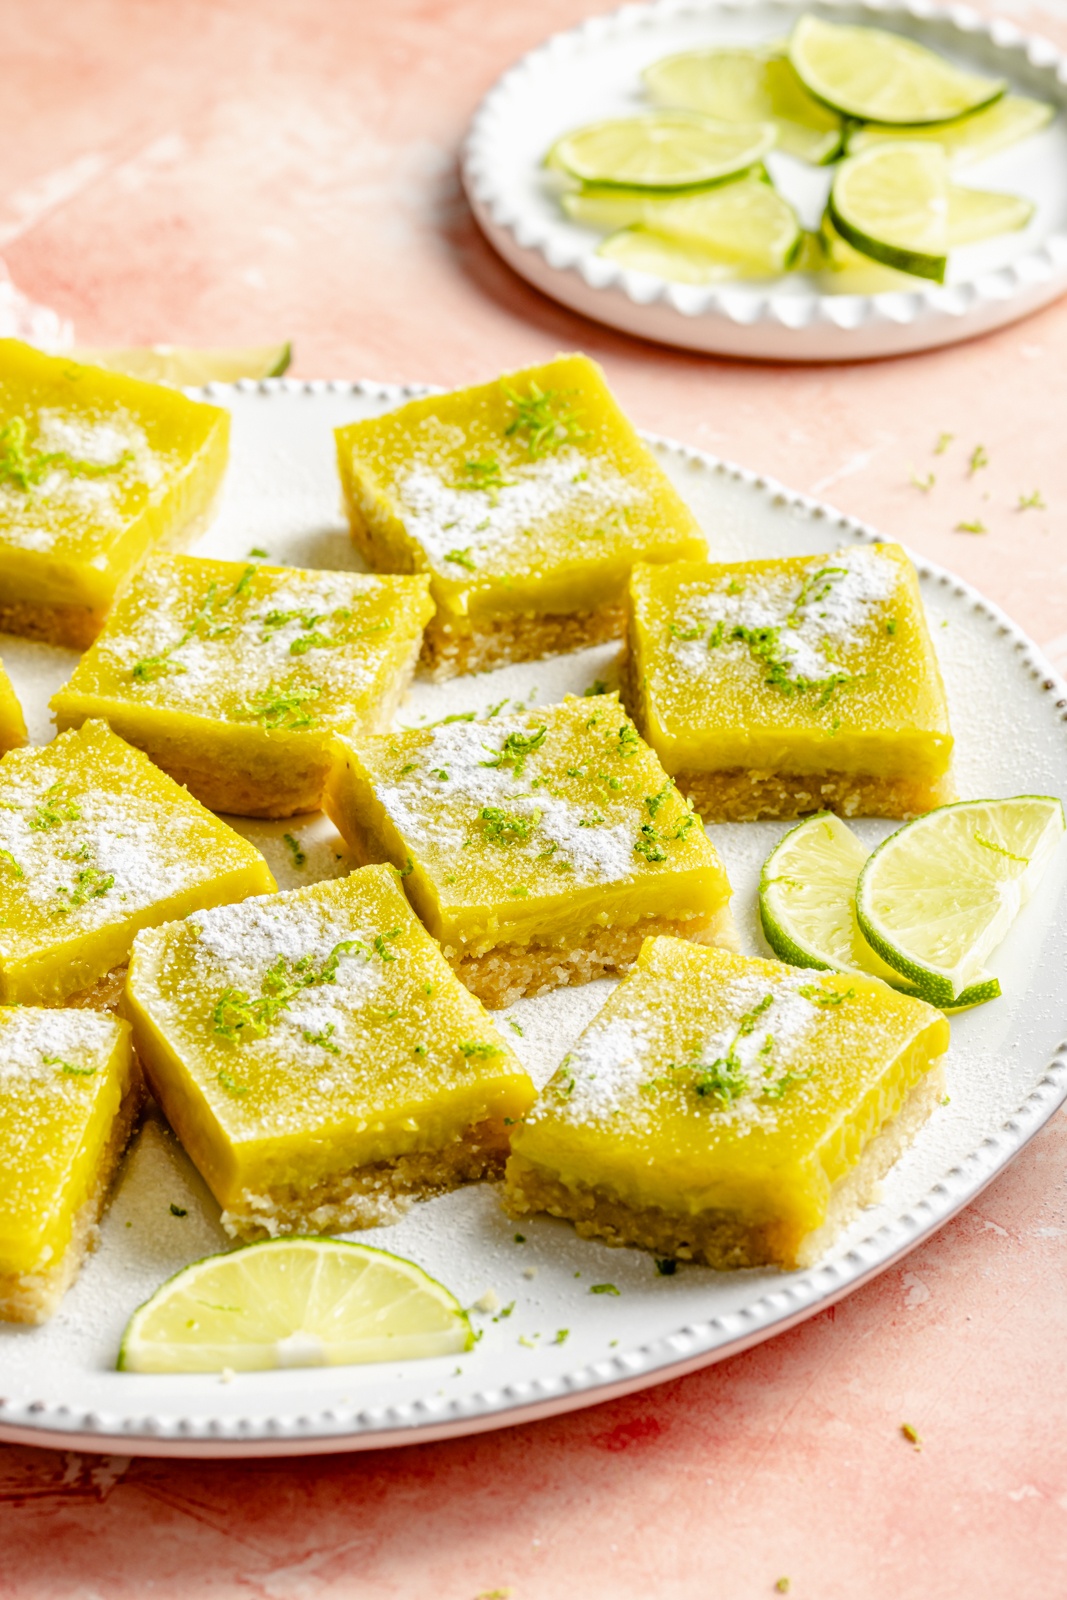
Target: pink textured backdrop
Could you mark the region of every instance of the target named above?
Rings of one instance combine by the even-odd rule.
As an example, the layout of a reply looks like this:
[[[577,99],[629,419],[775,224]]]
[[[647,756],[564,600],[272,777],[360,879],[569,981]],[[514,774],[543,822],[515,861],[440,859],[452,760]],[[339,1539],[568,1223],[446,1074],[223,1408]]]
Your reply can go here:
[[[68,322],[80,343],[295,341],[297,374],[464,382],[568,348],[597,356],[634,418],[833,500],[977,582],[1067,665],[1064,404],[1067,393],[1067,302],[998,335],[941,353],[847,369],[758,368],[692,357],[629,341],[571,316],[518,282],[482,243],[459,194],[455,156],[467,115],[502,67],[549,32],[602,8],[575,0],[168,0],[0,0],[0,251],[12,283],[0,282],[0,318],[32,301],[40,328]],[[1067,1289],[1063,1268],[1067,1127],[1061,1116],[978,1202],[896,1270],[805,1327],[709,1371],[582,1414],[457,1443],[290,1463],[168,1465],[0,1447],[0,1596],[53,1600],[138,1600],[149,1594],[281,1600],[468,1600],[498,1589],[518,1600],[738,1600],[771,1595],[782,1574],[799,1600],[1060,1599],[1067,1591]],[[1067,45],[1066,0],[1014,1],[1012,18]],[[969,477],[966,456],[981,442],[991,465]],[[926,495],[909,482],[911,471],[938,474]],[[921,1453],[899,1435],[903,1420],[920,1429]],[[990,529],[984,537],[951,531],[976,517]],[[1048,511],[1013,509],[1038,488]],[[931,452],[943,431],[957,435],[944,457]]]

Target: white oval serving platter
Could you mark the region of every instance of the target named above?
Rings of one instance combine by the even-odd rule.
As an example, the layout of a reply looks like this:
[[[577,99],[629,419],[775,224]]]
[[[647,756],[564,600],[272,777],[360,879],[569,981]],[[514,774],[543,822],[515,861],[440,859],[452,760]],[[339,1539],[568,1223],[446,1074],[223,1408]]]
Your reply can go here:
[[[1026,35],[1006,19],[988,19],[964,6],[939,7],[922,0],[659,0],[655,4],[628,5],[553,37],[520,60],[492,88],[473,117],[464,152],[464,183],[476,218],[492,245],[512,267],[540,291],[589,317],[641,337],[700,351],[765,360],[837,361],[899,354],[962,340],[1025,316],[1067,291],[1067,121],[1061,114],[1044,132],[963,171],[959,182],[1026,195],[1036,203],[1035,216],[1027,229],[953,251],[945,285],[916,281],[914,289],[876,294],[825,294],[807,273],[706,287],[681,285],[623,267],[596,254],[601,235],[566,218],[541,162],[557,137],[576,126],[649,108],[641,92],[640,71],[662,56],[711,45],[748,45],[786,35],[802,11],[838,22],[865,23],[907,34],[965,66],[1007,79],[1014,89],[1062,108],[1067,102],[1067,58],[1050,42]],[[818,226],[832,172],[772,153],[769,162],[777,183],[808,227]]]
[[[127,1375],[113,1370],[121,1332],[132,1310],[176,1269],[228,1244],[210,1194],[158,1116],[149,1116],[125,1164],[95,1252],[53,1321],[40,1329],[0,1327],[0,1439],[132,1454],[250,1457],[373,1448],[471,1433],[591,1404],[718,1361],[813,1314],[892,1264],[974,1197],[1042,1125],[1067,1094],[1067,1029],[1061,976],[1067,963],[1067,862],[1061,861],[993,961],[1004,998],[954,1020],[947,1076],[950,1095],[884,1182],[882,1201],[862,1215],[823,1262],[807,1272],[746,1271],[728,1275],[683,1265],[673,1277],[659,1277],[649,1255],[579,1240],[568,1224],[545,1218],[523,1223],[521,1244],[491,1185],[479,1185],[416,1207],[399,1225],[362,1236],[417,1261],[471,1305],[492,1289],[501,1309],[472,1317],[482,1336],[469,1355],[449,1360],[219,1377]],[[234,414],[231,462],[219,516],[197,550],[236,559],[260,546],[276,561],[325,568],[360,567],[341,514],[331,429],[389,408],[422,389],[281,379],[201,391]],[[922,589],[948,688],[963,796],[1067,791],[1067,688],[1002,612],[955,577],[919,561]],[[652,446],[724,559],[815,552],[877,537],[872,529],[773,483],[678,444],[656,439]],[[461,710],[484,710],[505,697],[535,707],[610,675],[617,647],[608,646],[442,685],[417,683],[398,720],[413,725]],[[540,1084],[611,989],[604,981],[514,1005],[507,1013],[524,1029],[513,1043]],[[352,866],[331,826],[322,817],[236,824],[263,849],[282,887],[346,872]],[[785,825],[762,823],[709,829],[729,868],[744,948],[764,953],[754,901],[759,866]],[[4,636],[0,649],[28,712],[34,741],[52,736],[45,702],[76,662],[75,653]],[[296,835],[309,859],[298,872],[282,836]],[[867,821],[859,828],[873,841],[891,825]],[[618,1286],[618,1296],[588,1293],[605,1281]]]

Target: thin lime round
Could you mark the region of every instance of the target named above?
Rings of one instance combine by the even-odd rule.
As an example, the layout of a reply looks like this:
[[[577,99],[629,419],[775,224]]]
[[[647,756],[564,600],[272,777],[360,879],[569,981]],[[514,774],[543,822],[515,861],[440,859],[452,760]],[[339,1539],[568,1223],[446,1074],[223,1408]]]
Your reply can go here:
[[[880,956],[933,1004],[950,1007],[976,981],[993,949],[1002,941],[1021,909],[1043,877],[1066,829],[1061,800],[1047,796],[1021,796],[1009,799],[968,801],[940,808],[905,825],[874,851],[860,872],[856,897],[857,918],[864,937]]]
[[[805,819],[786,834],[764,862],[758,893],[759,910],[765,937],[779,959],[796,966],[826,969],[875,977],[914,996],[919,991],[895,969],[882,960],[864,938],[856,916],[856,886],[869,852],[863,843],[841,819],[827,812]],[[969,1006],[997,997],[1001,990],[998,981],[983,974],[956,1002],[956,1007]]]
[[[746,49],[717,48],[687,52],[657,61],[642,74],[647,93],[659,105],[690,109],[729,122],[773,122],[778,131],[777,148],[815,165],[834,159],[841,147],[843,130],[841,118],[814,99],[800,81],[782,47],[771,47]]]
[[[282,375],[290,365],[293,347],[287,342],[275,345],[239,348],[198,348],[161,345],[131,348],[82,348],[71,351],[73,359],[140,379],[182,387],[200,386],[209,382],[234,382],[243,378],[257,379]]]
[[[718,182],[759,162],[775,143],[776,131],[772,123],[738,123],[719,121],[683,111],[662,111],[631,118],[599,122],[563,136],[550,151],[546,163],[585,183],[642,187],[653,190],[678,190]]]
[[[935,144],[915,142],[878,146],[842,162],[831,188],[828,209],[832,222],[843,238],[861,253],[894,269],[938,282],[944,279],[949,245],[948,226],[948,166],[943,150]]]
[[[797,23],[790,38],[789,57],[798,76],[810,94],[843,116],[862,121],[889,124],[934,124],[957,118],[994,102],[1006,92],[1006,82],[963,71],[932,51],[902,35],[877,28],[831,24],[805,14]]]
[[[265,1241],[201,1260],[171,1278],[129,1319],[120,1350],[118,1368],[135,1373],[241,1371],[388,1361],[451,1355],[469,1348],[472,1330],[456,1298],[414,1263],[376,1248],[330,1238],[295,1237]]]

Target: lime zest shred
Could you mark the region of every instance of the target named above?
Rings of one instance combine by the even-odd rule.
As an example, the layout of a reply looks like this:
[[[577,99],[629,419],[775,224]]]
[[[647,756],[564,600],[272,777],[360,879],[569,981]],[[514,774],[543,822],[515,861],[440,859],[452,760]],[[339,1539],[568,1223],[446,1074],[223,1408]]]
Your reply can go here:
[[[565,446],[577,444],[590,436],[589,431],[579,426],[576,411],[567,404],[564,396],[553,390],[542,390],[535,380],[531,380],[528,393],[524,396],[501,380],[501,390],[515,408],[516,414],[507,424],[504,431],[507,438],[518,436],[526,446],[530,459],[536,460],[555,453]]]
[[[0,428],[0,482],[11,484],[26,493],[36,488],[55,470],[62,470],[72,477],[97,479],[120,472],[135,457],[128,449],[113,463],[96,463],[75,458],[65,451],[43,452],[27,446],[28,426],[24,417],[14,417]]]
[[[87,1067],[79,1066],[58,1055],[53,1055],[42,1056],[43,1063],[47,1065],[56,1065],[60,1067],[65,1075],[86,1077],[95,1075],[97,1069],[96,1065]]]
[[[305,865],[307,857],[298,840],[292,833],[287,832],[283,836],[283,840],[291,852],[294,868],[299,868]]]

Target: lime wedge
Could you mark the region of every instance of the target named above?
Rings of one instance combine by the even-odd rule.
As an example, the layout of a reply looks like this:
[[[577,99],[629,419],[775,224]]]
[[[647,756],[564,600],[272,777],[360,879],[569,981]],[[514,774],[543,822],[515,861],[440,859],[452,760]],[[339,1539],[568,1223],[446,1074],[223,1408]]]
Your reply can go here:
[[[73,359],[144,380],[182,387],[199,386],[209,382],[233,382],[243,378],[258,379],[282,375],[290,364],[292,356],[291,343],[239,348],[197,348],[162,345],[123,349],[84,348],[71,351]]]
[[[843,131],[841,119],[807,93],[781,46],[750,49],[711,49],[688,52],[660,60],[644,71],[643,80],[650,97],[659,104],[694,111],[729,122],[773,122],[778,131],[777,148],[815,165],[832,160],[840,151]]]
[[[1055,796],[1023,796],[1010,799],[963,802],[937,809],[904,826],[880,845],[862,868],[857,887],[857,918],[863,935],[881,957],[935,1005],[952,1006],[976,980],[989,954],[1001,941],[1041,879],[1065,831],[1063,806]]]
[[[761,920],[766,939],[779,959],[795,966],[827,969],[876,977],[908,994],[918,994],[916,987],[880,958],[864,938],[856,916],[856,886],[869,852],[857,836],[835,814],[823,813],[806,819],[785,835],[763,864],[758,899]],[[982,974],[955,1003],[954,1010],[999,996],[999,981]]]
[[[1001,192],[977,190],[950,184],[948,188],[948,230],[950,247],[954,248],[1008,232],[1017,231],[1027,226],[1035,212],[1033,203],[1021,197]]]
[[[682,111],[663,111],[625,119],[599,122],[562,137],[546,157],[546,164],[586,183],[640,187],[655,190],[685,189],[721,181],[760,161],[775,142],[776,131],[772,123],[735,123],[719,121]]]
[[[935,144],[915,142],[878,146],[842,162],[830,190],[829,213],[836,230],[858,251],[895,269],[938,282],[943,282],[949,245],[948,224],[948,166],[943,150]]]
[[[328,1238],[297,1237],[265,1241],[196,1262],[169,1280],[129,1319],[117,1363],[121,1370],[143,1372],[255,1371],[294,1367],[402,1360],[456,1354],[470,1347],[469,1321],[453,1295],[412,1262],[375,1248]]]
[[[704,286],[717,282],[739,279],[744,273],[737,263],[725,261],[713,252],[675,241],[640,224],[617,232],[602,242],[597,251],[598,255],[616,262],[622,267],[671,281],[694,286]]]
[[[678,204],[681,199],[703,197],[710,192],[706,189],[679,194],[675,192],[657,193],[643,188],[616,186],[585,185],[560,195],[560,203],[565,213],[572,221],[591,228],[612,231],[638,224],[655,228],[658,217],[665,206]],[[748,180],[769,184],[765,167],[756,166],[716,185],[713,192]]]
[[[991,79],[963,71],[909,38],[877,28],[829,24],[807,14],[799,19],[790,38],[789,55],[795,70],[809,93],[838,113],[857,120],[895,125],[940,123],[970,113],[998,99],[1007,90],[1005,80]]]
[[[820,230],[820,236],[825,254],[824,266],[827,276],[826,282],[831,292],[841,294],[871,294],[915,290],[916,280],[912,274],[898,271],[854,249],[837,231],[828,213],[823,219]]]
[[[930,139],[942,145],[953,167],[963,167],[982,160],[1007,147],[1042,130],[1055,116],[1055,107],[1021,96],[1006,94],[992,104],[962,119],[927,127],[914,125],[891,128],[872,125],[854,130],[848,138],[848,154],[857,154],[875,144],[898,139]]]

